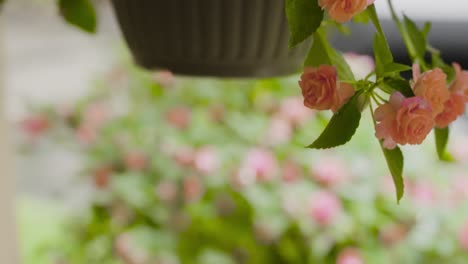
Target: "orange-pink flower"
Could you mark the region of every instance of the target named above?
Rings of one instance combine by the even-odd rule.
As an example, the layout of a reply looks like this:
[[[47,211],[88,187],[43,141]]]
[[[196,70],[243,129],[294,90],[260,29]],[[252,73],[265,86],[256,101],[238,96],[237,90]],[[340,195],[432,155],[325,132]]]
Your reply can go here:
[[[415,64],[413,67],[413,90],[416,96],[418,96],[424,99],[429,103],[432,108],[434,117],[440,113],[444,110],[444,105],[449,98],[450,94],[446,84],[447,76],[440,68],[436,68],[432,70],[425,72],[421,74],[419,69],[419,65]]]
[[[342,83],[338,80],[338,77],[336,67],[327,65],[322,65],[318,68],[306,67],[299,82],[304,100],[304,105],[312,109],[321,110],[326,110],[330,109],[334,112],[338,111],[355,92],[352,86],[348,84]]]
[[[455,63],[454,62],[453,66],[455,70],[456,74],[455,80],[453,82],[450,87],[450,90],[453,92],[459,93],[465,96],[464,97],[465,102],[468,102],[468,71],[464,71],[459,64]]]
[[[462,94],[456,93],[451,93],[449,100],[445,103],[445,106],[443,112],[442,112],[436,116],[435,120],[436,124],[436,127],[440,128],[444,128],[448,126],[460,116],[465,112],[465,98]]]
[[[391,96],[389,103],[379,106],[375,112],[375,118],[378,123],[376,127],[376,137],[382,140],[385,148],[391,149],[395,148],[397,144],[403,145],[408,144],[421,144],[434,126],[434,120],[431,107],[423,98],[417,97],[405,98],[401,93],[397,92]]]
[[[354,17],[357,14],[365,10],[370,3],[371,5],[373,1],[365,0],[319,0],[319,4],[321,8],[326,10],[331,18],[336,21],[343,23],[348,21]]]

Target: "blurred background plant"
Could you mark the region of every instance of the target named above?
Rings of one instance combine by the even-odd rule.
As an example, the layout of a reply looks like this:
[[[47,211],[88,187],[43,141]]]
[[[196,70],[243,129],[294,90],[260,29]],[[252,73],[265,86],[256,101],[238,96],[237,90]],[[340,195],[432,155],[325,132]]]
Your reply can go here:
[[[397,206],[392,180],[386,173],[385,163],[378,154],[378,145],[373,143],[373,128],[368,126],[359,130],[356,141],[339,151],[311,151],[303,148],[326,124],[326,117],[308,110],[302,105],[296,77],[264,80],[219,80],[176,77],[165,71],[150,73],[139,70],[124,59],[98,80],[91,94],[74,104],[38,106],[19,124],[18,138],[23,155],[32,155],[48,144],[58,144],[82,157],[81,181],[93,183],[84,206],[67,208],[62,205],[43,205],[29,202],[22,212],[26,263],[110,264],[115,263],[135,264],[158,263],[332,263],[345,264],[378,263],[464,263],[468,255],[468,229],[466,224],[468,189],[465,171],[460,164],[438,164],[429,144],[418,150],[407,148],[411,152],[406,185],[408,195]],[[466,161],[468,157],[460,142],[467,139],[459,135],[451,149],[459,161]],[[353,54],[348,57],[360,72],[371,66],[366,58]],[[32,238],[27,230],[35,230],[39,225],[42,239]],[[43,221],[33,215],[51,212]],[[433,160],[434,164],[421,164],[421,160]]]

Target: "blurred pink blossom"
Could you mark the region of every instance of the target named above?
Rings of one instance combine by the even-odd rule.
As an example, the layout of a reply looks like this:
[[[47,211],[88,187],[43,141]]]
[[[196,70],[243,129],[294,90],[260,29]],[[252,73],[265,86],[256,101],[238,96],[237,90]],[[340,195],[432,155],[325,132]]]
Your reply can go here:
[[[373,71],[375,67],[375,63],[372,57],[367,55],[362,55],[355,53],[347,53],[343,56],[351,68],[357,80],[358,79],[362,79],[366,77],[369,73]]]
[[[312,169],[312,176],[317,182],[321,184],[329,187],[333,187],[339,184],[344,182],[348,176],[348,173],[345,165],[343,161],[337,158],[331,157],[327,157],[321,159],[316,163]]]
[[[455,177],[451,184],[451,191],[452,197],[455,201],[456,202],[460,202],[465,201],[468,197],[468,175],[460,175],[456,177]]]
[[[408,227],[402,224],[392,224],[390,225],[384,226],[380,232],[380,238],[385,245],[391,246],[396,244],[403,240],[404,240],[407,235],[408,231]]]
[[[175,201],[177,197],[178,190],[177,186],[174,182],[168,181],[161,181],[156,187],[156,195],[164,202],[170,203]]]
[[[316,193],[312,196],[310,203],[310,214],[314,221],[320,225],[329,225],[333,223],[336,219],[342,210],[342,206],[340,201],[337,196],[333,193],[325,191],[320,192]]]
[[[209,108],[209,111],[211,118],[214,122],[219,122],[217,123],[223,122],[226,112],[225,106],[221,104],[215,104]]]
[[[460,246],[463,250],[468,251],[468,223],[464,223],[461,227],[458,234],[458,238]]]
[[[287,161],[283,164],[282,169],[282,178],[284,182],[293,182],[297,180],[301,177],[301,173],[302,173],[300,166],[295,163],[296,162],[291,161]]]
[[[195,153],[194,164],[195,168],[199,171],[204,174],[211,174],[213,173],[219,168],[220,164],[219,157],[217,151],[212,147],[204,147],[200,149]]]
[[[191,120],[191,112],[188,108],[181,106],[173,108],[167,112],[166,113],[166,118],[167,122],[176,128],[182,130],[186,129],[190,126]]]
[[[95,186],[100,189],[104,189],[108,187],[113,170],[112,166],[108,165],[103,165],[103,166],[96,168],[92,173],[93,178]]]
[[[88,124],[81,124],[77,129],[75,133],[76,133],[76,137],[79,143],[83,144],[84,145],[89,145],[95,142],[98,136],[98,132],[95,127],[87,125]]]
[[[174,154],[173,156],[175,161],[181,166],[185,167],[192,166],[195,156],[195,152],[193,149],[186,147],[182,147],[184,148],[177,149]]]
[[[101,127],[105,122],[109,120],[110,116],[108,110],[108,106],[105,104],[101,102],[97,103],[94,103],[89,105],[84,111],[82,119],[82,124],[86,124],[88,126],[96,128],[96,129]]]
[[[289,122],[294,126],[299,126],[304,124],[308,120],[314,116],[314,112],[310,109],[304,106],[303,98],[298,96],[299,97],[290,97],[285,99],[281,104],[279,112],[280,116]]]
[[[274,178],[275,174],[277,171],[277,162],[275,157],[271,151],[264,149],[260,148],[256,148],[248,152],[239,173],[249,175],[253,175],[256,180],[263,181],[268,181]]]
[[[131,236],[127,234],[121,234],[116,238],[114,246],[116,252],[118,256],[128,264],[142,264],[147,263],[148,259],[148,255],[136,246]]]
[[[197,200],[200,199],[203,194],[204,190],[203,184],[199,178],[195,176],[189,176],[191,177],[186,177],[183,181],[183,187],[184,197],[187,202],[192,202]]]
[[[411,187],[406,189],[410,190],[409,191],[410,196],[414,201],[416,204],[425,206],[429,206],[434,205],[434,201],[435,203],[437,198],[436,195],[437,195],[436,190],[434,186],[428,182],[421,182],[423,181],[419,182],[413,183]]]
[[[173,73],[167,70],[162,70],[164,71],[161,71],[154,73],[153,78],[154,81],[164,87],[169,87],[173,85],[175,81],[175,78]]]
[[[233,187],[234,188],[238,190],[256,183],[256,179],[255,175],[248,170],[249,169],[239,168],[241,169],[234,170],[230,175],[230,182]]]
[[[124,157],[124,163],[127,168],[131,170],[137,171],[141,171],[145,169],[147,165],[147,156],[143,153],[139,151],[132,151],[127,153],[126,153]]]
[[[360,253],[357,249],[353,248],[347,248],[340,252],[337,258],[337,260],[336,264],[364,264],[364,261]]]
[[[29,116],[20,123],[20,125],[22,129],[25,133],[27,135],[31,138],[34,139],[40,136],[46,132],[49,128],[50,127],[50,123],[48,119],[45,115],[38,114],[38,115]]]
[[[268,144],[272,146],[274,146],[284,144],[289,142],[290,141],[293,134],[293,130],[289,122],[286,120],[282,118],[274,117],[273,119],[272,117],[270,124],[267,134],[266,139]]]

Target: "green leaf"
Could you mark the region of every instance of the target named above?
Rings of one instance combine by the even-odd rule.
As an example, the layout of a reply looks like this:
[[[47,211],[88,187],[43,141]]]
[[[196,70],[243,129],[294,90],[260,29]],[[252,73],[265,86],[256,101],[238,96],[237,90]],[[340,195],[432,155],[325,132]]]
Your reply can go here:
[[[381,145],[387,164],[392,176],[395,185],[396,191],[397,202],[399,203],[404,194],[404,183],[402,173],[403,175],[404,162],[404,158],[402,152],[399,147],[394,148],[396,149],[390,150],[385,148]]]
[[[330,46],[329,45],[328,54],[332,65],[333,65],[337,67],[338,74],[340,80],[353,81],[355,80],[355,76],[350,67],[340,52],[339,52]]]
[[[367,10],[358,14],[353,17],[353,22],[356,23],[368,24],[371,19],[369,15],[369,13]]]
[[[453,158],[446,150],[449,138],[449,127],[441,129],[440,128],[436,128],[434,129],[436,146],[438,156],[441,161],[451,162],[454,160]]]
[[[405,97],[411,97],[415,96],[409,81],[401,78],[400,78],[389,77],[385,78],[382,85],[386,88],[396,91],[398,91],[402,93]]]
[[[96,12],[91,1],[89,0],[59,0],[59,5],[60,11],[65,20],[69,23],[87,32],[91,33],[95,33],[97,29],[97,19]]]
[[[315,34],[312,45],[305,60],[304,65],[305,66],[313,67],[317,67],[324,64],[327,65],[331,65],[331,63],[330,59],[328,55],[327,47],[325,46],[326,44],[322,42],[320,36],[316,36],[319,34]]]
[[[422,33],[424,36],[426,40],[427,43],[427,39],[430,31],[432,27],[432,24],[430,22],[426,22],[423,28]]]
[[[405,71],[409,71],[413,69],[410,66],[393,62],[388,64],[387,63],[384,67],[384,70],[385,74],[389,74],[398,73]]]
[[[340,80],[353,81],[355,80],[354,74],[346,61],[343,57],[340,52],[331,47],[323,31],[319,29],[314,35],[314,42],[306,58],[304,66],[317,67],[323,64],[332,65],[336,66]]]
[[[373,47],[376,64],[376,72],[379,77],[384,75],[385,71],[385,66],[389,64],[393,63],[393,56],[391,52],[390,48],[384,35],[378,33],[374,36]]]
[[[404,22],[405,28],[408,34],[407,35],[407,41],[410,41],[413,51],[418,58],[419,58],[423,59],[427,49],[427,43],[426,38],[422,31],[420,31],[415,23],[406,16],[404,16]]]
[[[362,93],[357,93],[334,115],[323,132],[315,142],[311,144],[308,148],[319,149],[326,149],[335,147],[343,145],[350,141],[357,129],[359,125],[361,117],[361,113],[359,105],[359,98]]]
[[[374,3],[366,9],[365,13],[367,13],[370,19],[373,23],[377,31],[380,35],[385,36],[378,17]]]
[[[319,27],[323,19],[324,15],[324,11],[320,7],[317,0],[286,0],[286,12],[289,24],[290,32],[290,47],[294,47],[305,40],[313,34]]]

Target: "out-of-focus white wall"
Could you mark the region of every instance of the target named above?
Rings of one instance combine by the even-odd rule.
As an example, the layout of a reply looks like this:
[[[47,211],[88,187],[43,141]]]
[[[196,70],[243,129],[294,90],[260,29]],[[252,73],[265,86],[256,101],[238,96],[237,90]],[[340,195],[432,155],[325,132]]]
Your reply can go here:
[[[396,10],[404,13],[413,19],[417,20],[446,21],[450,22],[459,21],[468,22],[468,0],[446,0],[442,1],[430,0],[393,0],[394,5]],[[375,2],[378,12],[384,18],[390,18],[390,12],[386,0],[376,0]]]
[[[6,76],[6,93],[7,115],[10,120],[17,120],[22,118],[26,112],[25,106],[29,103],[71,103],[86,94],[91,84],[92,80],[108,69],[115,58],[115,49],[121,40],[112,11],[108,2],[104,1],[98,5],[99,21],[98,33],[94,35],[87,34],[66,24],[60,16],[54,1],[13,0],[7,2],[2,13],[5,22]]]

